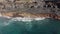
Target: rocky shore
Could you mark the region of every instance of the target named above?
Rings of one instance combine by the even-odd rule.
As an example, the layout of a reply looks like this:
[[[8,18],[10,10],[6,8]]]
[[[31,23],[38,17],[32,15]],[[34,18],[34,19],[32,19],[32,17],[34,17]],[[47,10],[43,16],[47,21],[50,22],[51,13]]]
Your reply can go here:
[[[3,3],[2,1],[0,4],[0,14],[3,16],[16,17],[29,17],[33,18],[42,17],[49,18],[60,19],[60,9],[56,7],[58,6],[54,5],[53,6],[53,2],[52,5],[50,2],[50,6],[52,7],[48,7],[48,5],[45,5],[47,4],[43,1],[40,1],[42,3],[37,2],[39,1],[36,2],[37,1],[33,2],[24,2],[13,0],[9,0]],[[55,8],[54,9],[54,7],[55,7]]]
[[[2,16],[6,16],[14,18],[15,17],[20,17],[25,18],[23,17],[32,18],[40,18],[38,17],[43,18],[43,17],[48,18],[59,19],[60,21],[60,16],[58,16],[54,14],[47,14],[39,13],[41,14],[36,14],[25,12],[16,13],[14,12],[10,12],[8,13],[2,13]]]

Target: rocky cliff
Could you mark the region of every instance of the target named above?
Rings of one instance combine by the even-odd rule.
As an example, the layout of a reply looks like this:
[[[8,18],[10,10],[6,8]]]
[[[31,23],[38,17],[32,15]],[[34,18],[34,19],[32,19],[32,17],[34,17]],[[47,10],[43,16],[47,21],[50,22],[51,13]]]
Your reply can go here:
[[[0,12],[2,15],[3,16],[16,17],[34,17],[32,18],[40,17],[53,18],[60,19],[60,9],[55,6],[57,5],[53,5],[49,3],[46,5],[47,4],[43,1],[40,1],[38,2],[39,1],[37,0],[37,2],[23,2],[18,1],[14,0],[10,1],[12,0],[7,0],[9,1],[2,3],[4,2],[0,3]],[[40,2],[42,3],[38,3]],[[50,6],[50,7],[49,8],[49,6]],[[55,7],[55,8],[54,9],[54,7]]]

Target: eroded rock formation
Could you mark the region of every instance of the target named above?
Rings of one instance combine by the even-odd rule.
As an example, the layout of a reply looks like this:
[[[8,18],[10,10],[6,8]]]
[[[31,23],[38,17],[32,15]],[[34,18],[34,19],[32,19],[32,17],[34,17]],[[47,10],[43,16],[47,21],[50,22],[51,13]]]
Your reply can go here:
[[[36,1],[32,0],[34,1],[30,0],[31,1],[33,2],[22,2],[19,0],[5,0],[7,1],[3,3],[2,1],[0,4],[0,12],[3,16],[16,17],[35,17],[33,18],[38,17],[43,17],[50,18],[54,18],[58,19],[59,18],[60,20],[59,16],[60,18],[60,12],[59,11],[60,9],[56,7],[58,6],[52,2],[50,2],[46,3],[45,1],[41,0],[34,0]],[[54,7],[55,7],[55,8],[54,9]]]

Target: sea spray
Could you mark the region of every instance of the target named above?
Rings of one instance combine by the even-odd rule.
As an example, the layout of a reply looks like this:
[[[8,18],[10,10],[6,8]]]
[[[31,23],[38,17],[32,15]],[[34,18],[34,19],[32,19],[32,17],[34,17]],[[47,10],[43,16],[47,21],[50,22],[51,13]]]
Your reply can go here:
[[[6,16],[0,16],[1,20],[0,21],[3,20],[0,25],[5,26],[6,26],[10,24],[11,24],[12,21],[18,21],[29,22],[29,23],[25,23],[28,25],[30,22],[31,25],[31,21],[36,20],[44,20],[46,18],[42,17],[44,18],[33,18],[27,17],[21,18],[23,17],[17,17],[13,18]],[[5,22],[5,20],[6,20],[6,21]]]
[[[44,20],[46,18],[44,17],[40,18],[42,17],[37,18],[39,17],[35,18],[25,17],[24,18],[20,17],[15,17],[17,18],[13,18],[10,20],[19,21],[30,21],[28,22],[35,20]]]
[[[46,18],[31,18],[23,17],[25,18],[19,17],[17,17],[13,18],[10,20],[9,21],[8,25],[10,23],[11,25],[12,21],[17,21],[22,22],[20,21],[25,22],[25,27],[27,31],[31,30],[32,26],[32,21],[37,20],[37,21],[40,20],[44,20]]]

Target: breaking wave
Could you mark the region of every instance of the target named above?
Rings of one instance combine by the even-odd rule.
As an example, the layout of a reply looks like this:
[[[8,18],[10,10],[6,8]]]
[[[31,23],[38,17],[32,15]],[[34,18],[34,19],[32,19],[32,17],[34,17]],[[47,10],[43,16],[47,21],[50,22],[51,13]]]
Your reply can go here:
[[[37,18],[33,18],[25,17],[24,18],[20,17],[18,17],[10,19],[13,21],[25,21],[23,22],[30,21],[28,22],[35,20],[44,20],[46,18],[44,17],[40,18],[42,17]]]
[[[8,20],[8,19],[4,17],[0,17],[0,34],[2,33],[3,34],[47,34],[45,33],[49,34],[53,34],[57,33],[58,30],[59,32],[60,26],[60,21],[53,19],[45,19],[45,17],[40,18],[42,17],[38,18],[31,18],[23,17],[25,18],[18,17],[12,18]],[[12,33],[12,31],[13,31],[13,32]]]
[[[12,23],[10,22],[17,21],[28,22],[30,22],[35,20],[39,21],[37,20],[44,20],[46,18],[44,17],[40,18],[42,17],[37,18],[33,18],[27,17],[21,18],[23,17],[17,17],[13,18],[6,16],[0,16],[0,20],[1,18],[0,22],[1,20],[2,22],[0,25],[6,26],[10,24]],[[28,24],[28,23],[27,22],[27,24]]]
[[[17,18],[13,18],[7,22],[4,22],[3,25],[6,26],[10,24],[15,21],[19,21],[26,22],[29,22],[25,24],[29,24],[31,21],[38,20],[36,21],[40,20],[44,20],[46,18],[42,17],[44,18],[31,18],[23,17],[25,18],[19,17],[15,17]]]
[[[5,18],[10,19],[14,21],[27,21],[38,20],[44,20],[45,18],[46,17],[41,17],[33,18],[27,17],[21,18],[23,17],[17,17],[13,18],[8,16],[4,16],[1,14],[0,13],[0,17],[4,17]],[[11,18],[12,18],[13,19],[11,19]]]

